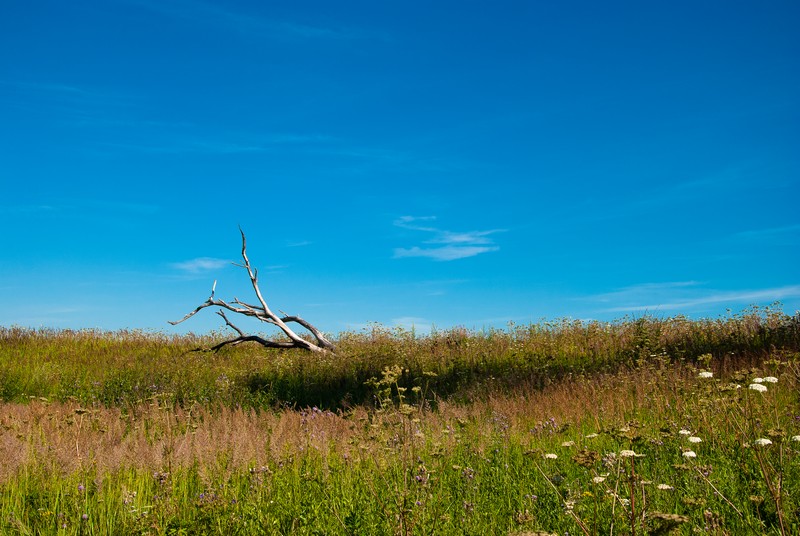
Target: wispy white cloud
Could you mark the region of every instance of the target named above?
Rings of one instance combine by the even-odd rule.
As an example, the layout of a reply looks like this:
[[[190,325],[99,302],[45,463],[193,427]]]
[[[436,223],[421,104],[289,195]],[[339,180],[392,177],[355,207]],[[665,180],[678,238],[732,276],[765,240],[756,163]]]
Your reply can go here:
[[[424,257],[439,261],[449,261],[476,256],[480,254],[500,250],[497,246],[490,247],[482,246],[453,246],[450,245],[436,248],[422,248],[418,247],[404,248],[394,248],[394,258]]]
[[[598,312],[632,312],[655,311],[688,310],[701,308],[705,306],[725,304],[735,305],[771,302],[800,297],[800,285],[791,285],[766,289],[720,290],[699,288],[695,282],[683,283],[650,283],[627,288],[616,292],[595,296],[591,299],[610,304],[618,304],[603,309]]]
[[[303,247],[308,246],[313,244],[313,242],[308,240],[300,240],[298,241],[290,241],[286,243],[286,247]]]
[[[731,238],[735,241],[742,241],[788,245],[800,242],[800,223],[786,226],[766,228],[748,230],[734,234]]]
[[[417,332],[430,332],[432,328],[432,324],[430,320],[421,317],[409,316],[403,316],[405,317],[392,318],[391,323],[394,327],[399,327],[405,330],[413,330]]]
[[[328,142],[333,139],[324,135],[277,134],[266,136],[228,136],[224,139],[210,136],[206,138],[184,136],[179,132],[158,143],[150,142],[102,142],[101,146],[152,154],[231,154],[266,153],[278,150],[289,145],[301,147],[312,147],[319,144]]]
[[[253,12],[247,12],[241,9],[234,9],[221,3],[197,0],[127,0],[128,4],[135,5],[174,18],[198,25],[224,29],[243,35],[261,38],[284,39],[350,40],[380,37],[386,39],[383,35],[355,28],[332,24],[325,26],[283,19],[272,18]]]
[[[181,262],[173,263],[170,266],[175,269],[188,273],[195,274],[217,270],[230,264],[229,260],[207,257],[201,257]]]
[[[143,203],[129,203],[113,200],[85,199],[54,199],[51,204],[28,205],[11,205],[5,206],[0,203],[0,216],[9,215],[13,216],[37,214],[43,217],[48,215],[59,216],[72,216],[85,214],[89,209],[94,213],[122,215],[147,215],[154,214],[160,210],[160,206]]]
[[[480,231],[455,232],[431,226],[427,223],[436,220],[435,216],[416,217],[412,216],[402,216],[394,221],[395,226],[402,228],[432,234],[431,238],[422,241],[423,244],[439,245],[435,247],[423,247],[415,246],[408,248],[394,248],[394,258],[424,257],[439,261],[449,261],[476,256],[480,254],[500,250],[499,246],[495,245],[490,235],[504,231],[504,229],[497,229]]]
[[[657,282],[645,283],[624,287],[611,292],[594,295],[590,299],[606,303],[611,302],[615,303],[639,301],[655,295],[669,294],[673,294],[680,289],[683,289],[700,286],[700,283],[696,281],[676,281],[674,282]]]

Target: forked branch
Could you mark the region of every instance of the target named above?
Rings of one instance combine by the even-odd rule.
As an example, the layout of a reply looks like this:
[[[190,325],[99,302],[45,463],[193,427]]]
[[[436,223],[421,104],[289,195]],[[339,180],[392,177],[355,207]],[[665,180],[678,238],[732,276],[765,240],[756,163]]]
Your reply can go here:
[[[290,315],[281,312],[282,317],[275,314],[268,306],[258,286],[258,272],[252,268],[246,252],[246,238],[244,232],[240,229],[242,240],[242,252],[243,264],[236,264],[246,270],[258,301],[258,305],[245,303],[235,297],[230,303],[215,297],[216,280],[209,298],[179,320],[168,322],[173,325],[181,323],[208,307],[220,307],[217,313],[225,320],[225,324],[238,333],[238,337],[224,341],[214,346],[210,350],[217,351],[225,346],[236,345],[246,342],[256,342],[267,348],[300,348],[314,352],[322,352],[335,351],[335,347],[324,335],[321,331],[307,321],[298,316]],[[232,323],[225,314],[225,310],[235,313],[255,318],[263,322],[277,326],[288,337],[290,341],[273,341],[254,335],[248,335]],[[298,324],[310,332],[316,341],[315,343],[299,336],[286,324],[293,323]]]

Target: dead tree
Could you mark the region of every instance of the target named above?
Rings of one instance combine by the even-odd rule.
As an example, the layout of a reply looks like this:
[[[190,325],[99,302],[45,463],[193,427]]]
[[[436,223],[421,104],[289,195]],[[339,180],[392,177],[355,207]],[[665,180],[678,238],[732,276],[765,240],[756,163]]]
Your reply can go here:
[[[258,285],[258,270],[252,269],[246,251],[246,240],[244,232],[240,229],[242,240],[242,264],[233,263],[246,270],[259,303],[259,305],[248,304],[235,298],[229,303],[221,299],[215,298],[216,280],[213,285],[210,297],[203,303],[179,320],[168,322],[172,325],[176,325],[190,318],[203,309],[210,307],[219,307],[217,314],[221,316],[227,325],[238,333],[238,337],[219,343],[209,349],[215,352],[228,345],[234,346],[246,342],[256,342],[267,348],[301,348],[309,351],[322,353],[335,351],[334,345],[326,339],[321,331],[305,320],[297,316],[287,315],[281,311],[282,317],[278,316],[271,311],[262,295]],[[265,339],[256,335],[247,335],[227,318],[225,310],[255,318],[263,322],[277,326],[288,337],[290,341],[276,341]],[[310,332],[316,340],[316,344],[297,335],[287,324],[297,323]]]

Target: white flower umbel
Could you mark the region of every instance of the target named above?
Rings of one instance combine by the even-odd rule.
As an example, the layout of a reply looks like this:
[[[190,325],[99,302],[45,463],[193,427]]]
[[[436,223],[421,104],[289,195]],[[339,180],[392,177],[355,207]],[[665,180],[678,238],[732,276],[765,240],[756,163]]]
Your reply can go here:
[[[621,450],[618,454],[622,457],[635,457],[636,453],[632,450]]]
[[[713,378],[713,372],[707,371],[701,371],[698,376],[700,378],[705,379],[709,378]]]
[[[763,378],[764,382],[769,383],[778,383],[778,378],[772,376],[768,376],[768,377]]]
[[[675,489],[673,486],[666,484],[661,483],[663,484],[657,484],[657,489],[667,491],[671,491]]]
[[[764,378],[758,377],[754,378],[753,378],[752,382],[760,384],[760,383],[764,383]]]
[[[748,386],[748,387],[751,391],[752,390],[760,392],[765,392],[768,390],[767,387],[759,383],[753,383]]]
[[[688,438],[688,441],[691,443],[701,443],[702,441],[702,439],[698,437],[694,436],[692,436]]]
[[[791,437],[791,441],[796,442],[800,442],[800,435],[796,435]]]
[[[758,446],[767,446],[772,444],[772,440],[765,438],[759,438],[754,441],[754,444]]]
[[[680,429],[678,433],[682,435],[691,435],[691,431],[686,429]]]
[[[682,452],[682,456],[686,458],[695,458],[698,456],[697,455],[694,451],[690,450],[689,450]]]
[[[597,484],[601,483],[605,481],[605,477],[599,476],[595,476],[592,480],[593,482]]]
[[[556,454],[552,453],[548,453],[544,454],[544,456],[545,459],[557,459],[558,457]]]

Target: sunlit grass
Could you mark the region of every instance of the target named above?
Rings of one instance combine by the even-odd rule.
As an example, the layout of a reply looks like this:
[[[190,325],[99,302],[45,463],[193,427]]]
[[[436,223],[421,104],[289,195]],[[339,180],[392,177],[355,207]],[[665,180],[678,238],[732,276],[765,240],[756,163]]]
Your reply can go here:
[[[339,337],[340,354],[320,360],[305,354],[244,349],[216,354],[189,351],[217,339],[122,333],[4,331],[0,360],[5,400],[0,417],[0,534],[481,534],[693,534],[797,534],[800,527],[800,385],[796,319],[758,314],[699,325],[683,320],[626,321],[602,327],[572,322],[475,334],[457,330],[420,339],[409,332],[381,330]],[[290,395],[312,396],[314,387],[327,390],[328,405],[303,404]],[[359,384],[351,398],[333,396],[342,386]],[[695,348],[699,353],[672,354],[677,349]],[[718,351],[695,339],[720,343]]]

